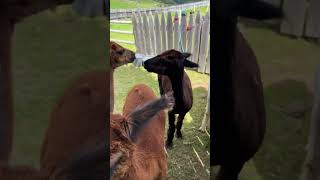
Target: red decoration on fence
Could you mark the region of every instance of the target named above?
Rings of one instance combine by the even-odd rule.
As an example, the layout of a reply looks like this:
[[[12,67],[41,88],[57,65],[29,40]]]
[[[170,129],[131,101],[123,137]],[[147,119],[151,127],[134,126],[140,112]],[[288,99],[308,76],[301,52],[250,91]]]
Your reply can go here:
[[[186,31],[191,31],[193,27],[194,26],[189,25],[186,27]]]
[[[179,18],[177,17],[175,17],[174,20],[175,23],[178,23],[179,22]]]

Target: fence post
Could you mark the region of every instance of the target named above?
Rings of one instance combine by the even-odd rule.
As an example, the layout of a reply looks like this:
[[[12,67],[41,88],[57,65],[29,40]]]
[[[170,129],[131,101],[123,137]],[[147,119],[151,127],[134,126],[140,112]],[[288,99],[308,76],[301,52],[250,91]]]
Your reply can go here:
[[[175,13],[174,22],[174,48],[175,50],[179,50],[179,44],[178,46],[179,40],[179,17],[177,10]]]
[[[186,51],[190,53],[192,53],[193,37],[193,31],[194,33],[193,24],[193,13],[190,13],[188,26],[187,27],[187,47]],[[191,61],[193,57],[191,55],[190,59]]]
[[[200,41],[200,37],[201,21],[201,16],[199,11],[198,10],[195,21],[195,25],[194,40],[193,55],[192,61],[196,63],[198,63],[199,49]]]
[[[302,36],[303,32],[305,19],[306,9],[307,4],[306,0],[295,0],[294,3],[290,0],[284,0],[283,6],[283,10],[286,16],[283,20],[281,26],[281,32],[299,37]]]
[[[162,12],[161,23],[161,27],[162,33],[161,31],[162,37],[162,52],[166,50],[167,50],[166,43],[167,45],[166,40],[166,27],[165,18],[165,14],[166,13]]]
[[[205,70],[206,62],[207,58],[207,51],[209,35],[210,22],[209,19],[209,15],[208,11],[204,17],[203,16],[201,35],[199,55],[199,61],[198,65],[199,65],[198,71],[203,73]]]
[[[207,63],[206,68],[205,67],[206,71],[204,71],[208,74],[210,74],[210,44],[209,42],[208,50],[207,61],[206,59]]]
[[[156,54],[160,54],[161,52],[161,39],[160,26],[158,14],[157,12],[155,15],[155,40],[156,44],[155,45]]]
[[[319,9],[320,5],[320,1],[318,0],[310,0],[310,2],[307,19],[306,26],[306,30],[305,35],[309,37],[316,38],[320,38],[320,13]]]
[[[181,16],[180,30],[181,36],[181,41],[183,50],[186,50],[186,14],[187,13],[183,12],[182,11]]]
[[[170,10],[167,14],[167,40],[168,44],[167,49],[172,49],[173,45],[173,29],[172,18]]]
[[[149,27],[148,19],[147,18],[147,14],[145,13],[143,13],[143,25],[145,40],[146,54],[149,55],[151,54],[150,39],[150,35],[148,27]]]
[[[134,12],[132,15],[132,19],[133,31],[134,37],[136,48],[136,52],[138,53],[142,53],[141,50],[140,37],[138,28],[139,28],[137,24],[136,15]]]
[[[137,25],[137,30],[139,38],[138,37],[139,41],[138,44],[140,45],[140,49],[142,54],[145,54],[146,50],[145,52],[145,42],[143,34],[143,24],[141,18],[141,14],[139,13],[138,12],[136,17]]]
[[[149,28],[150,34],[151,50],[151,55],[152,55],[156,54],[155,45],[155,39],[154,24],[153,17],[151,11],[149,13],[149,19],[148,17],[149,21]]]

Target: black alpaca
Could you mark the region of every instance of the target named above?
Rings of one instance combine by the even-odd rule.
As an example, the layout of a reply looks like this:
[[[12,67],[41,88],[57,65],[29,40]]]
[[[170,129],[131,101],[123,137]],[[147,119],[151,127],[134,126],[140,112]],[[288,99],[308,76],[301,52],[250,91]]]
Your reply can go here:
[[[173,90],[176,104],[172,110],[168,112],[169,122],[169,128],[167,134],[166,147],[171,148],[173,144],[172,143],[175,131],[176,131],[176,138],[183,138],[181,131],[182,126],[184,118],[191,108],[193,103],[193,99],[192,88],[190,80],[188,76],[184,71],[184,67],[188,67],[192,68],[194,67],[198,67],[198,65],[186,59],[192,54],[188,53],[182,53],[178,51],[174,50],[168,50],[159,55],[144,62],[144,67],[147,71],[157,73],[158,77],[160,93],[162,95]],[[178,118],[177,123],[175,123],[175,114],[179,114]]]

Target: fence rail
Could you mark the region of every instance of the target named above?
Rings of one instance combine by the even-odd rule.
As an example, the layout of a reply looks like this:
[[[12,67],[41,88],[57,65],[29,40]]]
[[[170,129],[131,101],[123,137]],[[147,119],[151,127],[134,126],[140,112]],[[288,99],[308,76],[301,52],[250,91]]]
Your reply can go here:
[[[174,12],[178,10],[182,10],[189,9],[197,7],[209,6],[210,5],[210,1],[206,0],[207,1],[203,1],[176,5],[164,7],[149,8],[139,9],[134,9],[130,10],[126,9],[112,9],[110,12],[110,18],[111,20],[127,18],[131,18],[134,13],[136,14],[139,13],[148,13],[155,14],[161,12],[166,12],[164,13],[170,12]]]

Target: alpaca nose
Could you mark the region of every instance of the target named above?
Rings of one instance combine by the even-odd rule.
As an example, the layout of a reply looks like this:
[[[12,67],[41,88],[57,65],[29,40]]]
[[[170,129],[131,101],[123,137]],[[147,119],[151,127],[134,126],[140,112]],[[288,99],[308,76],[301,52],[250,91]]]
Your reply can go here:
[[[128,60],[132,63],[135,59],[135,55],[131,56],[132,57]]]
[[[144,61],[143,63],[144,67],[147,67],[149,65],[149,61]]]

